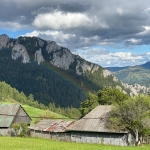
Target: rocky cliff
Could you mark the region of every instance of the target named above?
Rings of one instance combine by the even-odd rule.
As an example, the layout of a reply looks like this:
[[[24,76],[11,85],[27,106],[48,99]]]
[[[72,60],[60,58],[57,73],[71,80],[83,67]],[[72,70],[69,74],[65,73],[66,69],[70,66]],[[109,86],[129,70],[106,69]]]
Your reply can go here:
[[[150,89],[147,88],[143,86],[141,86],[137,84],[133,85],[129,85],[121,82],[109,71],[96,64],[91,63],[81,58],[80,56],[72,54],[69,49],[60,46],[55,43],[57,42],[52,41],[48,41],[41,39],[37,37],[20,37],[16,39],[9,38],[7,35],[4,34],[0,36],[0,49],[6,48],[11,49],[11,58],[14,60],[18,60],[25,64],[35,62],[39,65],[44,62],[46,62],[58,68],[60,68],[66,71],[70,71],[78,75],[79,76],[83,76],[87,78],[85,79],[90,81],[88,82],[94,84],[97,86],[97,90],[98,90],[103,87],[108,86],[112,86],[112,85],[118,88],[122,91],[126,93],[129,93],[131,96],[136,95],[139,93],[150,93]]]

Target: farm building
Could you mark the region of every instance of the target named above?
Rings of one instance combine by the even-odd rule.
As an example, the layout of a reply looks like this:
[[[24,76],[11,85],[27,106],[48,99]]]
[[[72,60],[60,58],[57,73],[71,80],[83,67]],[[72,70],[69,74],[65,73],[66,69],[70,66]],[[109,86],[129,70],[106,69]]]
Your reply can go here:
[[[31,137],[44,138],[57,140],[64,141],[68,141],[72,140],[69,138],[71,137],[69,132],[66,132],[66,128],[72,125],[74,121],[59,120],[53,119],[45,119],[30,127],[29,126],[30,132]]]
[[[45,138],[67,141],[73,142],[88,143],[107,144],[114,145],[127,146],[129,141],[131,140],[131,135],[129,134],[125,131],[115,131],[109,130],[106,126],[106,121],[109,113],[112,107],[113,106],[109,106],[99,105],[85,116],[81,119],[77,121],[52,120],[50,119],[48,120],[43,120],[31,127],[29,127],[30,129],[30,134],[32,137]]]
[[[11,128],[13,124],[27,123],[27,125],[30,125],[31,119],[30,117],[26,112],[21,105],[17,104],[0,104],[0,135],[6,135],[4,136],[12,135],[12,128]]]
[[[77,121],[71,126],[67,128],[68,129],[66,130],[71,132],[71,141],[73,142],[92,143],[101,143],[105,144],[116,145],[127,146],[128,144],[129,136],[127,132],[123,131],[113,131],[109,130],[106,126],[106,121],[109,113],[112,107],[113,106],[108,106],[100,105],[98,106],[81,119]]]

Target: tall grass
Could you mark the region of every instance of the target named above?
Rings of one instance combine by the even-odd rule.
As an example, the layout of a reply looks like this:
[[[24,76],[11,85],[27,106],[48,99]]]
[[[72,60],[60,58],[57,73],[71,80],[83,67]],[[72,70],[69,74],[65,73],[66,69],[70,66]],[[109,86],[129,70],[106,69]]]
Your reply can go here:
[[[29,138],[10,137],[0,137],[0,150],[149,150],[150,148],[150,146],[134,147],[128,147],[114,146],[110,146],[95,144],[88,144],[78,143],[62,142],[45,139]]]

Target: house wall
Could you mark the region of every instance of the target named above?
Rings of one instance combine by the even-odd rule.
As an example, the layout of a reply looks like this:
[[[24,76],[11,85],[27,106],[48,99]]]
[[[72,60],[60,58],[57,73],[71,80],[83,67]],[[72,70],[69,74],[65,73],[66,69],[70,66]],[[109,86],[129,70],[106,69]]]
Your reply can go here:
[[[114,133],[104,133],[82,132],[72,132],[74,131],[68,132],[57,133],[51,132],[40,131],[34,130],[30,130],[30,133],[31,137],[44,138],[57,140],[64,141],[74,142],[83,143],[91,143],[104,144],[113,145],[126,146],[128,145],[127,138],[127,134],[119,133],[120,134]]]
[[[0,136],[14,136],[15,135],[14,131],[10,128],[0,128]]]
[[[15,118],[13,122],[13,124],[16,123],[23,123],[24,122],[28,124],[29,126],[31,122],[31,120],[29,116],[28,116],[24,110],[20,107]]]
[[[79,132],[75,131],[73,132],[72,130],[71,135],[71,141],[73,142],[88,143],[106,144],[111,145],[115,145],[126,146],[128,145],[127,138],[127,134],[121,133],[104,133],[96,132],[98,133],[94,132],[96,133],[92,132]]]
[[[41,138],[52,139],[62,141],[71,141],[71,133],[67,132],[50,132],[46,131],[32,130],[31,128],[30,132],[30,136],[32,137]]]

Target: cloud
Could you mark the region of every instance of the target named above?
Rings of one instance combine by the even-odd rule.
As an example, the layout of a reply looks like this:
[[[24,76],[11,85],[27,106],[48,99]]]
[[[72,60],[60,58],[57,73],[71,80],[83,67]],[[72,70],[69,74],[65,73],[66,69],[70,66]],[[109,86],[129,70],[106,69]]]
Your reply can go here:
[[[55,9],[52,7],[42,7],[38,9],[31,12],[32,15],[44,14],[50,12],[54,11]]]
[[[88,59],[99,63],[104,62],[101,64],[108,63],[108,65],[114,64],[119,65],[119,61],[121,61],[123,65],[128,64],[135,62],[139,63],[143,61],[143,59],[140,60],[139,57],[133,55],[129,56],[129,53],[124,54],[110,53],[109,52],[108,57],[104,55],[104,51],[97,50],[93,50],[94,55],[91,56],[87,54],[83,54],[95,46],[102,46],[101,50],[107,49],[108,50],[113,48],[115,52],[116,51],[121,51],[122,47],[124,52],[131,52],[130,47],[134,51],[134,47],[142,45],[150,45],[150,0],[144,0],[144,2],[140,0],[135,1],[127,0],[109,0],[105,1],[101,0],[84,0],[80,1],[72,0],[38,0],[34,1],[28,0],[0,0],[0,29],[10,29],[14,30],[25,29],[32,29],[32,33],[24,34],[28,36],[35,35],[48,40],[55,40],[58,44],[68,48],[75,53],[78,49],[82,49],[83,53],[81,54]],[[103,59],[97,53],[101,52]],[[125,61],[124,55],[129,59]],[[143,53],[142,58],[146,58],[148,60]],[[104,58],[108,61],[103,62]],[[133,58],[133,62],[129,61]],[[122,45],[119,48],[118,45]],[[86,47],[88,49],[83,49]]]
[[[57,41],[57,44],[61,45],[59,46],[64,45],[64,43],[71,38],[75,38],[75,34],[71,35],[73,34],[66,34],[61,31],[59,31],[53,30],[55,31],[48,30],[44,31],[40,31],[34,30],[36,31],[33,31],[29,33],[27,33],[21,36],[34,37],[34,36],[36,37],[40,37],[47,40],[51,39],[51,41]],[[66,44],[65,46],[67,46]]]
[[[4,22],[0,21],[0,28],[3,29],[15,30],[20,29],[18,30],[23,29],[25,29],[29,26],[25,25],[22,25],[17,22]]]
[[[41,14],[37,15],[35,18],[35,19],[32,24],[39,29],[55,29],[55,30],[74,28],[81,27],[85,27],[92,23],[92,21],[86,14],[76,13],[64,13],[59,11],[55,11],[51,13]]]
[[[80,2],[76,1],[72,1],[72,2],[65,3],[67,2],[62,2],[58,4],[57,9],[65,12],[84,12],[88,10],[91,6],[91,4],[84,4]]]
[[[87,49],[83,51],[82,51],[79,49],[76,53],[80,55],[83,58],[89,61],[100,65],[104,67],[115,66],[113,67],[119,66],[117,67],[127,66],[131,66],[143,64],[149,61],[150,61],[150,53],[137,54],[133,54],[130,52],[110,52],[106,49],[100,49],[94,48],[92,49]]]
[[[125,12],[120,8],[116,8],[118,9],[116,10],[119,15],[121,15]]]

